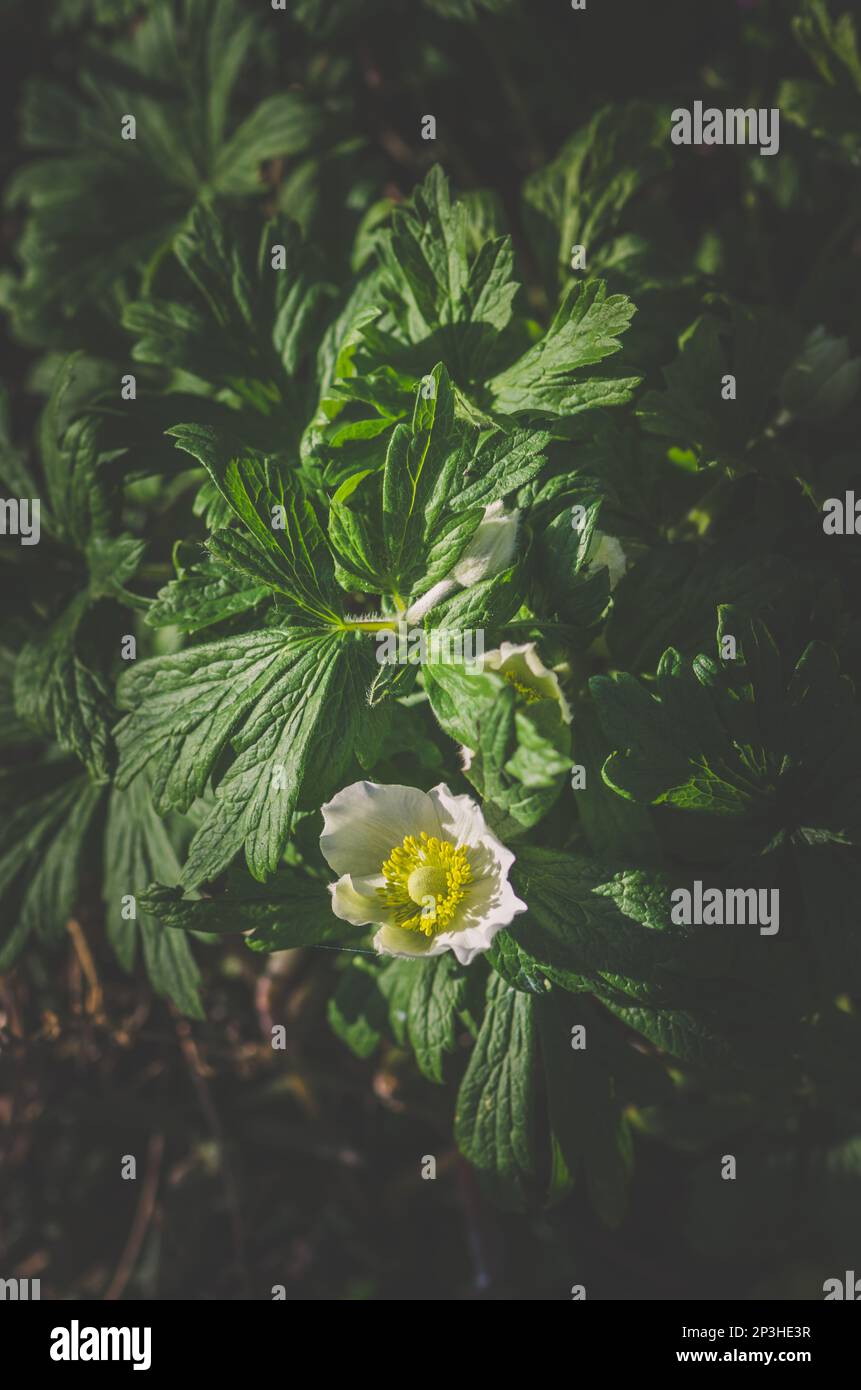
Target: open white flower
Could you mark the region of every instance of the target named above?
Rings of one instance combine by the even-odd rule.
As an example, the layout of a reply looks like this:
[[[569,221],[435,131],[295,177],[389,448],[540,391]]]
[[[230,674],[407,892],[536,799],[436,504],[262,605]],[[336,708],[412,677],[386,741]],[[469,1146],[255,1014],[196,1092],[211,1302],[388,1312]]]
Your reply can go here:
[[[379,953],[405,957],[428,957],[451,949],[464,966],[490,946],[493,936],[528,906],[517,898],[507,876],[515,857],[488,828],[478,805],[467,795],[455,795],[442,783],[427,793],[415,788],[360,781],[345,788],[322,807],[324,826],[320,841],[322,853],[339,878],[330,888],[335,915],[357,926],[377,925],[374,944]]]
[[[562,691],[557,675],[545,666],[538,654],[537,644],[533,642],[521,644],[503,642],[499,648],[485,653],[481,659],[482,669],[498,672],[529,704],[541,699],[553,699],[559,703],[562,720],[570,724],[572,716],[570,707]]]

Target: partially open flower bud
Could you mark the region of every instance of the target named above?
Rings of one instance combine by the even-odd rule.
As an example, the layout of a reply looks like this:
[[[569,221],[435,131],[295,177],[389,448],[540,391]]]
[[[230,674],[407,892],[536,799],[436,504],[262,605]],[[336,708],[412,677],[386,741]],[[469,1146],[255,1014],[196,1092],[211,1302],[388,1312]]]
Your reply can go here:
[[[589,565],[594,568],[605,567],[609,570],[609,580],[611,591],[615,588],[627,568],[627,557],[620,542],[614,537],[597,530],[592,535],[588,558]]]
[[[451,572],[451,576],[461,585],[466,587],[496,575],[510,564],[515,553],[520,512],[516,510],[506,513],[501,499],[486,507],[483,519]]]
[[[405,616],[407,621],[418,622],[437,604],[454,592],[460,586],[465,588],[498,574],[510,564],[515,553],[520,512],[516,510],[506,513],[500,499],[486,507],[483,518],[454,567],[446,578],[440,581],[411,605]]]
[[[499,649],[484,653],[482,660],[482,669],[496,671],[510,684],[528,704],[543,699],[555,700],[558,704],[561,718],[566,723],[570,723],[572,718],[571,709],[563,694],[557,674],[546,667],[539,656],[535,642],[518,645],[503,641]]]

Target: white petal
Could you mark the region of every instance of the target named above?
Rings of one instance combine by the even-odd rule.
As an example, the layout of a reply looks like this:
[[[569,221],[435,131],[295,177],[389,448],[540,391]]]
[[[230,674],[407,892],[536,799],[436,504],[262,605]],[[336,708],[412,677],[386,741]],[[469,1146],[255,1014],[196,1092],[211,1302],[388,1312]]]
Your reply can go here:
[[[383,862],[407,834],[417,835],[424,831],[430,835],[440,836],[440,826],[435,806],[428,794],[414,787],[377,784],[361,780],[341,790],[322,809],[324,825],[320,840],[321,851],[332,869],[338,874],[379,875]]]
[[[502,501],[498,500],[486,508],[483,518],[451,572],[452,576],[463,586],[467,587],[501,572],[512,562],[517,547],[517,532],[520,514],[519,509],[506,514]]]
[[[518,644],[503,641],[499,649],[502,666],[513,657],[521,656],[525,658],[527,666],[539,675],[547,673],[547,669],[537,656],[537,644],[533,642]],[[535,662],[529,659],[534,656]]]
[[[440,581],[413,603],[409,607],[407,611],[403,616],[403,620],[407,625],[420,623],[429,610],[457,588],[457,580],[447,578]]]
[[[391,925],[385,925],[376,933],[373,944],[378,953],[406,958],[425,957],[440,955],[448,948],[441,942],[441,936],[430,938],[418,931],[411,931]]]
[[[336,883],[329,885],[334,913],[339,918],[356,926],[375,925],[389,920],[391,913],[375,890],[385,885],[383,875],[355,876],[344,874]]]
[[[627,555],[618,539],[599,531],[595,531],[592,536],[588,559],[591,567],[607,567],[609,574],[610,589],[614,589],[626,570],[628,561]]]
[[[469,795],[454,795],[446,784],[439,784],[428,793],[434,803],[444,837],[453,843],[486,852],[477,856],[469,855],[474,878],[483,877],[496,866],[505,874],[514,861],[515,855],[504,846],[488,828],[480,807]],[[476,864],[482,868],[480,873],[476,873]]]
[[[571,723],[572,715],[570,707],[562,691],[558,677],[555,672],[545,666],[538,653],[537,644],[533,642],[521,644],[503,642],[497,651],[485,654],[483,662],[484,668],[498,671],[501,675],[511,674],[522,684],[533,690],[542,698],[553,699],[559,703],[561,716],[565,723]]]
[[[527,904],[518,898],[507,878],[499,880],[489,878],[473,887],[465,912],[458,913],[458,922],[467,924],[459,929],[438,934],[435,940],[452,950],[460,963],[464,965],[470,964],[475,956],[487,950],[497,932],[510,924],[516,915],[527,910]]]

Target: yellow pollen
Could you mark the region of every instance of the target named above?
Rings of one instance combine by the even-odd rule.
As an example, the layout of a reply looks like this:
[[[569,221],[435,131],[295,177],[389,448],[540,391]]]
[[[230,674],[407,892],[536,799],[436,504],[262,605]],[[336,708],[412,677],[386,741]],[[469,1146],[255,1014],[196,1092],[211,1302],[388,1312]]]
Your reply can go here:
[[[532,687],[526,685],[515,677],[512,672],[503,672],[505,680],[524,698],[527,703],[532,703],[541,699],[542,695]]]
[[[471,879],[471,869],[466,849],[423,832],[418,836],[406,835],[401,845],[393,848],[380,869],[386,880],[386,886],[377,890],[388,907],[393,908],[397,926],[405,929],[419,931],[430,937],[450,927],[457,908],[464,898],[465,888]]]

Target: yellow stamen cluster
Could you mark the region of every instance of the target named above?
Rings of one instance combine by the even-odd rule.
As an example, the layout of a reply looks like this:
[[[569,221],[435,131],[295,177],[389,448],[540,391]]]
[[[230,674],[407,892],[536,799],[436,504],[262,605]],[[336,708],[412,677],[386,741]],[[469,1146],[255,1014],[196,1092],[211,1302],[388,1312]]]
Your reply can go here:
[[[527,703],[534,703],[541,699],[542,695],[534,688],[526,685],[522,682],[511,672],[503,672],[504,677],[507,682],[512,685]]]
[[[471,869],[466,850],[423,832],[418,836],[406,835],[401,845],[393,848],[381,868],[387,884],[378,890],[387,906],[394,909],[397,925],[403,929],[420,931],[430,938],[449,927],[471,879]]]

